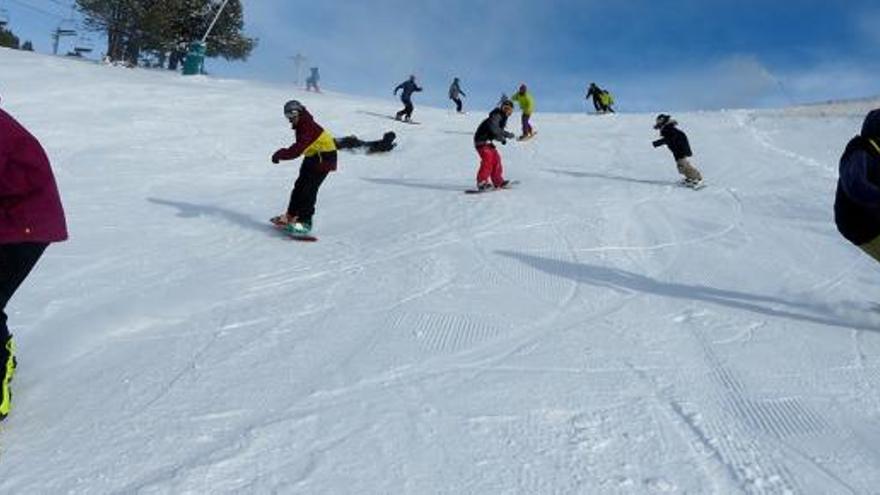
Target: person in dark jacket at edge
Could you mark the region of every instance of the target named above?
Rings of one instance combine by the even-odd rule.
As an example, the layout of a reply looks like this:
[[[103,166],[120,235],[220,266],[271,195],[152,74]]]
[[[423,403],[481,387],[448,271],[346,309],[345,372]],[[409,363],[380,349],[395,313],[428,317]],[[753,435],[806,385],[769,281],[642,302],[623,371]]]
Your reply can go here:
[[[393,93],[396,95],[398,91],[401,91],[401,101],[404,105],[404,108],[396,113],[395,119],[410,122],[414,108],[412,101],[412,94],[415,92],[421,92],[423,89],[416,84],[414,75],[411,75],[408,80],[400,84],[395,88]]]
[[[281,161],[292,160],[304,156],[290,199],[286,212],[271,219],[272,223],[294,235],[308,235],[312,228],[318,190],[329,173],[337,168],[337,150],[333,136],[316,123],[313,117],[301,103],[292,99],[284,105],[283,112],[295,132],[296,142],[290,147],[277,150],[271,157],[272,163],[277,164]]]
[[[652,142],[653,147],[668,146],[674,157],[679,173],[685,176],[683,184],[689,187],[700,187],[702,180],[702,175],[690,162],[689,158],[693,155],[686,134],[677,127],[677,122],[666,114],[661,114],[656,117],[654,128],[660,131],[661,139]]]
[[[460,96],[468,96],[460,89],[460,83],[459,78],[456,77],[451,84],[448,93],[449,99],[453,101],[456,105],[456,110],[458,113],[462,113],[463,104]]]
[[[10,413],[12,395],[10,385],[16,366],[15,345],[7,325],[6,305],[40,258],[49,244],[66,240],[68,236],[65,217],[59,194],[47,155],[38,140],[8,113],[0,109],[0,421]]]
[[[498,108],[491,111],[489,115],[478,127],[474,136],[474,144],[481,161],[477,176],[477,188],[482,191],[493,187],[502,189],[510,182],[503,179],[503,168],[500,155],[492,141],[498,141],[505,145],[507,140],[513,138],[514,134],[505,130],[507,120],[513,112],[514,104],[508,99],[504,99]]]
[[[835,222],[840,233],[849,241],[857,246],[880,263],[880,109],[875,109],[867,114],[859,135],[851,139],[842,155],[839,165],[839,179],[837,185],[834,209]]]

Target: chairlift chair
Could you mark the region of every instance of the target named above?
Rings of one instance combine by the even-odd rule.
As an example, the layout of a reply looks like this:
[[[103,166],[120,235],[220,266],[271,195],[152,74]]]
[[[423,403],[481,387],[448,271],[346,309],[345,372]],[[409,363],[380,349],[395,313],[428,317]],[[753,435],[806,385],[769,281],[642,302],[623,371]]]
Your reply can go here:
[[[74,47],[74,52],[81,56],[84,54],[91,53],[94,49],[94,43],[90,37],[81,35],[78,39]]]

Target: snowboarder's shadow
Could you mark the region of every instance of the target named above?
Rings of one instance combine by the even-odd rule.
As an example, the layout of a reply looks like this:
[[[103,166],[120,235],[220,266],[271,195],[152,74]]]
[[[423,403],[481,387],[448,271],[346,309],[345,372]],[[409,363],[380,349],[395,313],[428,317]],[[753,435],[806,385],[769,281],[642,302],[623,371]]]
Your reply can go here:
[[[271,235],[267,222],[261,222],[247,215],[220,207],[211,205],[203,205],[185,202],[150,197],[146,199],[152,203],[172,207],[178,210],[177,216],[183,218],[196,218],[204,216],[210,216],[219,217],[230,222],[249,229],[260,231]]]
[[[398,120],[393,116],[376,112],[369,111],[363,110],[358,110],[355,112],[362,114],[387,119],[394,120]]]
[[[667,186],[673,183],[673,181],[667,181],[640,179],[616,175],[590,172],[575,171],[556,169],[543,169],[549,172],[561,175],[566,175],[579,178],[591,178],[611,180],[651,185],[658,185]]]
[[[874,331],[880,331],[877,324],[872,324],[869,318],[859,321],[854,320],[848,321],[835,314],[834,309],[830,306],[787,300],[779,297],[758,295],[704,286],[659,281],[639,274],[619,269],[539,257],[527,254],[501,250],[497,254],[514,259],[534,268],[554,276],[567,278],[576,282],[624,292],[632,291],[672,298],[698,301],[748,311],[762,315],[850,329],[860,329]]]
[[[421,181],[406,179],[380,178],[362,178],[362,180],[376,184],[386,185],[390,185],[420,189],[424,189],[446,191],[462,191],[466,188],[461,185],[447,185]]]

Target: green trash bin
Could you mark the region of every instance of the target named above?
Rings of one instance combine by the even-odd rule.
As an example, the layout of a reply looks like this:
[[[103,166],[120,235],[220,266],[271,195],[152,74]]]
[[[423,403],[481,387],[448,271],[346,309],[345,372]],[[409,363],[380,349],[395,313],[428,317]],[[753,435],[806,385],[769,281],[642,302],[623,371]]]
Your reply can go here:
[[[203,71],[203,67],[206,50],[206,44],[200,41],[194,41],[189,45],[188,52],[183,65],[183,75],[200,75]]]

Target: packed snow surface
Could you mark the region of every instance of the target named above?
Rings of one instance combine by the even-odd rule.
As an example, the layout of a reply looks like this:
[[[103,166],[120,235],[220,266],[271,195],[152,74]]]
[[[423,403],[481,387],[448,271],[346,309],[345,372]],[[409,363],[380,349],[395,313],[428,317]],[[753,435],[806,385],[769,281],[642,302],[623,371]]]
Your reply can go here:
[[[20,352],[13,413],[0,426],[0,493],[309,493],[313,494],[876,493],[880,482],[880,326],[877,283],[880,267],[837,234],[831,213],[840,152],[877,100],[760,111],[740,110],[673,115],[688,134],[708,186],[699,192],[681,187],[669,150],[651,148],[653,115],[540,114],[532,116],[538,138],[501,147],[506,177],[522,181],[510,190],[467,196],[478,166],[471,135],[486,111],[416,108],[417,127],[385,119],[399,108],[398,101],[301,92],[290,87],[116,68],[0,49],[0,104],[40,138],[52,161],[68,217],[71,239],[52,246],[7,308]],[[293,139],[280,107],[298,97],[332,133],[377,140],[387,129],[397,131],[399,148],[384,156],[340,153],[340,167],[320,188],[314,243],[293,242],[268,226],[268,218],[284,210],[300,161],[271,165],[270,154]],[[444,91],[447,81],[433,81],[425,90]]]

